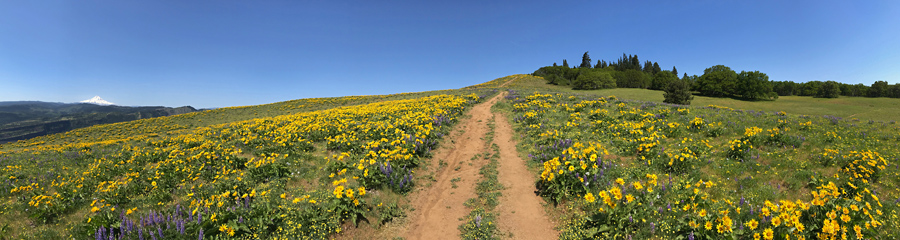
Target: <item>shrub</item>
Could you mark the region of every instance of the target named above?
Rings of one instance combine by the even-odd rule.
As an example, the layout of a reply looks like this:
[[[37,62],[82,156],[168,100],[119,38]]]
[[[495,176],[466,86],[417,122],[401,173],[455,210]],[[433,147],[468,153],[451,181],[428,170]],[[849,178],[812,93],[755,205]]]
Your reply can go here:
[[[668,103],[686,105],[690,105],[690,101],[694,98],[691,93],[689,84],[683,80],[671,80],[665,88],[664,98],[665,96],[664,102]]]
[[[616,83],[610,74],[604,72],[600,72],[596,71],[586,70],[581,73],[576,79],[574,83],[574,88],[577,89],[588,90],[592,90],[606,88],[616,88]]]

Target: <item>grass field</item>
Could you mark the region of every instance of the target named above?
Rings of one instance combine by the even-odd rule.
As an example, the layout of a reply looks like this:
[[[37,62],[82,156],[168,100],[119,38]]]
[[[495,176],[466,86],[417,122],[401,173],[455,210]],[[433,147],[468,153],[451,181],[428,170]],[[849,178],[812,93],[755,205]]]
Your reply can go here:
[[[831,99],[800,96],[784,96],[774,101],[745,101],[728,98],[714,98],[695,95],[691,105],[698,106],[716,105],[738,109],[772,112],[783,111],[793,114],[815,116],[829,115],[849,119],[855,118],[866,121],[870,120],[884,122],[896,121],[900,120],[900,99],[892,98],[880,98],[850,97],[842,96],[838,98]],[[660,102],[664,100],[662,91],[628,88],[605,89],[599,90],[572,90],[571,87],[546,84],[542,78],[528,76],[521,78],[514,83],[515,88],[582,94],[592,94],[604,96],[616,96],[620,98],[641,101]]]

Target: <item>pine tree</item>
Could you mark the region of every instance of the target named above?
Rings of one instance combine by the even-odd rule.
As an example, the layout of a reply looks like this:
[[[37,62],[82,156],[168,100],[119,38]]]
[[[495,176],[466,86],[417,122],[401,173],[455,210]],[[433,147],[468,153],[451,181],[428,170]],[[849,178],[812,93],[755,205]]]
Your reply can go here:
[[[601,68],[601,60],[597,60],[597,62],[595,66],[593,67],[596,68]]]
[[[582,61],[579,67],[580,68],[591,68],[591,60],[587,51],[583,54],[583,56]]]
[[[649,61],[645,61],[643,67],[642,71],[646,73],[652,73],[652,62],[648,60]]]
[[[554,62],[553,65],[553,67],[557,67],[558,66],[556,62]]]
[[[566,59],[564,59],[563,62],[563,67],[564,67],[568,68],[569,66]]]
[[[654,74],[658,73],[662,71],[658,63],[656,62],[654,62],[653,65],[652,72],[650,73]]]
[[[672,72],[676,77],[678,72],[675,66],[673,66]],[[686,77],[686,74],[685,75]]]
[[[690,87],[686,80],[676,80],[668,83],[665,89],[664,98],[664,102],[667,103],[686,105],[690,105],[690,103],[693,97],[690,91]]]
[[[632,69],[634,69],[640,71],[641,69],[641,65],[637,55],[633,55],[630,60]]]

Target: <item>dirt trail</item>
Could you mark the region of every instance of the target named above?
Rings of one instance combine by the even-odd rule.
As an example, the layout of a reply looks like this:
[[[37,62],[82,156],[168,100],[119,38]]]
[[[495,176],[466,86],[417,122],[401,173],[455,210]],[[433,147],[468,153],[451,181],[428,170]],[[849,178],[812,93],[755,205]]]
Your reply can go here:
[[[435,182],[429,187],[419,192],[412,197],[411,204],[415,210],[410,213],[408,229],[399,235],[407,239],[459,239],[459,232],[458,228],[462,223],[459,219],[464,217],[470,211],[463,205],[466,200],[476,197],[475,190],[475,184],[479,179],[478,169],[483,165],[483,161],[474,161],[470,160],[477,154],[482,153],[486,150],[483,138],[489,130],[486,124],[491,116],[490,108],[500,99],[500,94],[489,100],[473,107],[469,113],[471,117],[464,120],[458,125],[464,133],[452,136],[445,144],[451,143],[452,146],[441,148],[432,156],[432,161],[442,161],[448,165],[440,167],[438,162],[433,162],[432,166],[438,167],[434,173]],[[454,182],[457,187],[453,188]]]
[[[520,77],[518,76],[498,86],[499,87],[504,87],[511,83]]]
[[[470,211],[463,205],[466,200],[476,197],[475,184],[479,179],[478,169],[485,163],[481,161],[474,162],[470,159],[476,154],[488,151],[483,138],[489,130],[486,124],[490,118],[495,117],[495,142],[500,149],[499,181],[506,187],[497,209],[499,213],[497,225],[503,236],[511,236],[515,239],[558,239],[558,232],[553,229],[554,225],[546,215],[541,204],[543,200],[534,194],[534,175],[526,168],[524,161],[517,155],[515,142],[511,139],[514,132],[504,116],[499,113],[491,113],[490,108],[507,93],[503,92],[483,103],[474,106],[469,113],[471,117],[462,121],[457,127],[465,132],[450,137],[445,143],[452,143],[452,145],[438,150],[435,154],[432,161],[442,161],[448,164],[437,169],[434,173],[436,183],[412,196],[411,204],[416,210],[410,213],[408,228],[399,235],[407,239],[459,239],[459,227],[462,223],[461,219]],[[516,79],[513,79],[500,86],[506,85]],[[455,180],[457,187],[452,187]],[[436,162],[431,166],[440,165]]]
[[[516,143],[513,139],[514,131],[509,124],[506,117],[500,113],[493,113],[496,118],[494,143],[498,145],[500,153],[499,181],[505,187],[497,207],[498,217],[498,228],[505,235],[511,235],[513,239],[557,239],[559,233],[554,229],[555,223],[551,222],[542,205],[544,201],[534,193],[535,189],[534,185],[535,179],[525,165],[525,161],[518,156],[516,149]]]

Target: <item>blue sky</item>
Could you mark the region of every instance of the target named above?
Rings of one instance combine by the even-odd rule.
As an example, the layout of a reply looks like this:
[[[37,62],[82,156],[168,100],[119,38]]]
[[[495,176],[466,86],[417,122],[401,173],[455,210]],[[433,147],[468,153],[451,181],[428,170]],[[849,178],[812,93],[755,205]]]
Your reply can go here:
[[[575,1],[559,3],[547,1],[448,1],[440,4],[429,1],[0,1],[0,101],[27,100],[74,102],[97,95],[121,105],[146,105],[216,107],[263,104],[300,98],[384,94],[458,88],[517,73],[527,73],[567,58],[571,66],[579,64],[582,53],[589,50],[593,60],[614,60],[626,52],[659,63],[664,70],[676,66],[680,73],[699,74],[706,68],[720,63],[736,70],[757,70],[768,74],[771,80],[811,81],[820,80],[870,84],[877,80],[900,83],[900,1]]]

